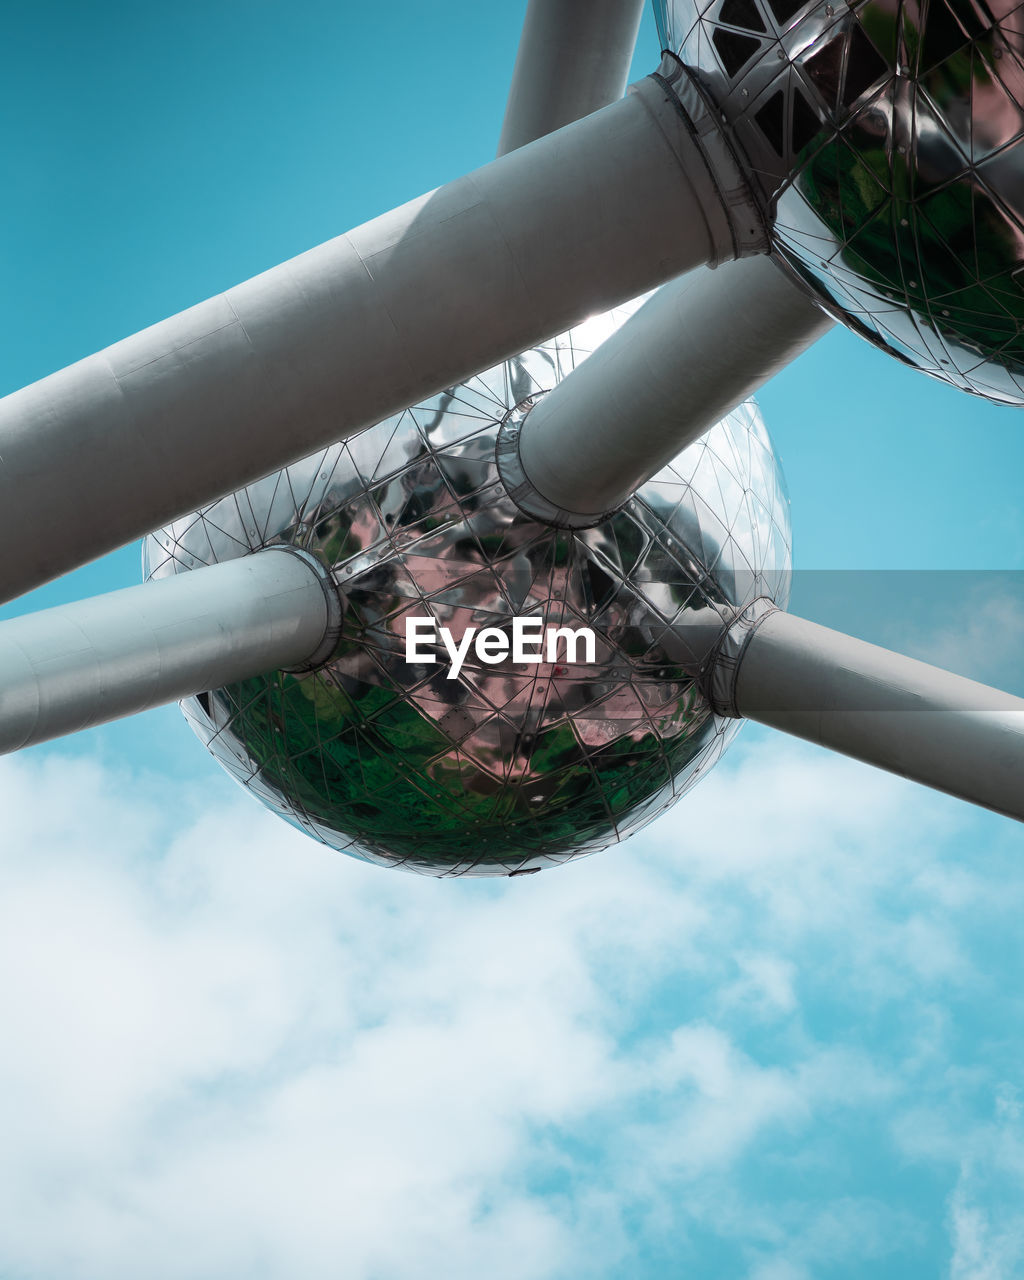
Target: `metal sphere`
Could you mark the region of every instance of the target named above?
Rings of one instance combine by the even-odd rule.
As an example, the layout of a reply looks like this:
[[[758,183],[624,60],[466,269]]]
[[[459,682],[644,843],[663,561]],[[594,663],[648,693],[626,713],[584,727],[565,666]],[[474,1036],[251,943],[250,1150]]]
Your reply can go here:
[[[712,767],[739,723],[715,717],[682,660],[670,626],[681,611],[724,600],[739,605],[765,594],[785,603],[790,566],[788,504],[763,422],[752,402],[742,406],[644,486],[626,508],[591,530],[560,531],[526,518],[506,495],[495,466],[496,436],[508,412],[555,384],[629,313],[620,308],[225,499],[150,537],[146,551],[149,574],[157,578],[284,541],[306,548],[331,565],[346,600],[343,632],[333,659],[313,673],[280,672],[200,695],[182,705],[192,727],[224,767],[277,813],[327,844],[372,862],[438,875],[522,873],[557,864],[623,839],[674,801]],[[594,661],[485,664],[471,653],[456,679],[444,663],[407,663],[405,626],[411,616],[435,618],[459,640],[469,626],[507,628],[517,616],[595,630]]]
[[[954,385],[998,402],[1024,404],[1024,155],[1019,148],[1024,127],[1024,18],[1017,0],[833,0],[657,0],[663,44],[700,75],[749,160],[775,210],[774,249],[850,327],[907,363]]]

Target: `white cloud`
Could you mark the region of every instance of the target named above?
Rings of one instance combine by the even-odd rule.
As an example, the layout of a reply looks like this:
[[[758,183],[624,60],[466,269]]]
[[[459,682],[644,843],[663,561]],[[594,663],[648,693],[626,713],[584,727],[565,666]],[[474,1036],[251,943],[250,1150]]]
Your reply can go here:
[[[815,1181],[847,1125],[885,1122],[907,1093],[904,1058],[918,1042],[865,1047],[857,1017],[902,999],[912,1026],[971,970],[962,917],[990,900],[984,867],[944,877],[941,850],[964,819],[957,805],[847,762],[774,739],[720,769],[663,821],[627,846],[528,881],[442,883],[369,868],[314,845],[245,800],[169,798],[165,787],[79,759],[39,756],[0,763],[6,838],[0,858],[0,1273],[9,1278],[217,1277],[493,1277],[497,1280],[611,1274],[640,1250],[688,1240],[693,1229],[720,1233],[760,1278],[815,1274],[843,1222],[843,1249],[874,1258],[908,1233],[885,1229],[883,1207]],[[767,1158],[805,1189],[807,1204],[771,1212],[743,1189],[748,1171]],[[838,1016],[823,1022],[817,1007],[831,990]]]
[[[791,962],[769,953],[744,951],[736,954],[735,961],[739,974],[736,980],[722,990],[722,1001],[725,1006],[742,1005],[751,1013],[768,1017],[791,1012],[797,1003],[794,989],[795,967]]]
[[[979,1180],[972,1169],[970,1162],[966,1162],[950,1199],[949,1210],[952,1255],[950,1265],[950,1280],[1008,1280],[1024,1271],[1024,1212],[1018,1194],[1013,1204],[998,1203],[993,1207],[985,1188],[977,1185]]]

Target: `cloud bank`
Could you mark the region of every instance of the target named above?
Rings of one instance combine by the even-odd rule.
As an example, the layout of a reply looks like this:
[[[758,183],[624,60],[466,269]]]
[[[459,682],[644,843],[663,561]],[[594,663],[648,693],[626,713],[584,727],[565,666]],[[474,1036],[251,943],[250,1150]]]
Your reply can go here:
[[[0,863],[0,1273],[6,1278],[169,1278],[522,1278],[724,1274],[767,1280],[946,1273],[960,1280],[1012,1275],[1024,1258],[1017,1188],[1024,1165],[1020,1069],[1020,835],[1012,826],[861,767],[767,735],[735,752],[698,791],[628,844],[561,870],[507,882],[437,882],[366,867],[312,844],[246,800],[217,789],[192,801],[132,774],[54,753],[0,762],[5,834]]]

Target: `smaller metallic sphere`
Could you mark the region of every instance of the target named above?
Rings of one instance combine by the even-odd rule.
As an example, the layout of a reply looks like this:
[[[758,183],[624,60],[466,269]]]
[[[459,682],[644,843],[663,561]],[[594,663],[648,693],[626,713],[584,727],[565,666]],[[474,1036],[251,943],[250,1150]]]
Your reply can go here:
[[[801,0],[657,0],[658,17],[664,45],[697,74],[719,108],[774,214],[773,249],[840,320],[897,358],[957,387],[1001,403],[1024,404],[1024,85],[1024,29],[1017,0],[927,0],[851,0],[834,6]]]

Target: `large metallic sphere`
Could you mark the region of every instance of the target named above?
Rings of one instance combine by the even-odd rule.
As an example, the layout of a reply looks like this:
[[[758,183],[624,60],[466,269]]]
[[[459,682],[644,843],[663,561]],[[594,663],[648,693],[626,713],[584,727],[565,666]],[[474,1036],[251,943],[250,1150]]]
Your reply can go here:
[[[438,875],[516,873],[554,865],[621,840],[675,800],[712,767],[738,724],[715,717],[687,670],[670,628],[681,612],[717,600],[740,604],[764,594],[785,602],[790,577],[788,502],[757,407],[744,405],[646,485],[624,511],[579,533],[554,530],[524,517],[505,494],[494,463],[497,431],[508,412],[557,383],[624,315],[600,318],[152,535],[146,547],[149,573],[156,578],[283,541],[310,549],[333,567],[346,599],[343,635],[330,663],[313,673],[276,673],[204,694],[183,704],[191,725],[224,767],[280,815],[328,844],[373,862]],[[456,680],[445,663],[406,663],[405,630],[409,616],[434,617],[460,639],[468,626],[508,627],[515,616],[595,629],[595,661],[486,665],[471,655]]]
[[[664,45],[700,74],[776,207],[775,249],[850,326],[899,358],[943,380],[996,401],[1024,404],[1024,109],[1024,8],[1015,0],[678,0],[657,0]]]

